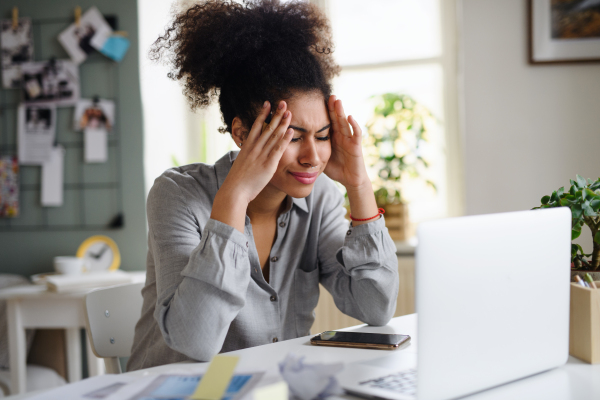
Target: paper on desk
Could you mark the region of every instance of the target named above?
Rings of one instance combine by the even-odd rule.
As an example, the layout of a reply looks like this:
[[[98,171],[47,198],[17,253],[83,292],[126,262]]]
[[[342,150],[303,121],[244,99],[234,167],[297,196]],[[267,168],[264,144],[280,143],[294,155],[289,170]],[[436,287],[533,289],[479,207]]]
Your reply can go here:
[[[334,375],[343,369],[343,363],[327,364],[304,364],[304,356],[300,357],[290,353],[286,357],[279,365],[281,375],[289,386],[290,392],[295,396],[303,400],[311,400],[317,398],[324,398],[329,396],[344,393]]]
[[[253,400],[288,400],[289,392],[287,383],[285,381],[281,381],[269,385],[263,386],[254,390],[253,395]]]
[[[41,205],[58,207],[63,205],[63,192],[64,170],[64,163],[65,149],[61,146],[55,146],[50,152],[50,159],[42,164],[41,193]]]
[[[109,374],[90,378],[53,389],[52,390],[44,391],[39,394],[26,398],[30,400],[65,399],[74,400],[83,400],[104,399],[111,395],[118,392],[132,382],[139,378],[134,376],[126,375]]]
[[[107,143],[107,133],[106,128],[96,128],[86,127],[84,130],[84,158],[86,163],[101,163],[106,162],[108,158]]]
[[[115,285],[125,283],[130,283],[133,279],[132,275],[120,270],[113,271],[91,272],[75,275],[51,275],[46,277],[46,283],[48,290],[56,292],[62,292],[87,289]]]
[[[203,378],[203,374],[197,374],[181,373],[179,374],[165,374],[153,377],[151,381],[144,381],[143,386],[136,382],[127,386],[117,393],[105,400],[148,400],[181,399],[193,399],[191,396]],[[236,374],[229,380],[226,389],[219,398],[223,400],[239,400],[247,394],[262,377],[263,373]],[[135,387],[137,390],[134,395],[125,397],[124,394],[130,394]]]
[[[190,399],[201,400],[220,400],[228,387],[233,375],[236,366],[240,358],[236,356],[228,356],[216,355],[212,360],[207,371],[198,385],[196,389],[190,397]]]

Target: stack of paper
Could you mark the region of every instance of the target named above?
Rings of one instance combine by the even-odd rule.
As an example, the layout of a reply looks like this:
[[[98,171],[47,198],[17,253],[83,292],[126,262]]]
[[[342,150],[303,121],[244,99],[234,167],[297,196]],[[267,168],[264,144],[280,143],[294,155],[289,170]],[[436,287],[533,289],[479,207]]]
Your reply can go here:
[[[83,290],[101,287],[111,286],[119,284],[131,283],[133,282],[131,274],[117,270],[116,271],[104,272],[91,272],[75,275],[51,275],[46,278],[46,283],[49,290],[55,292],[61,292]]]

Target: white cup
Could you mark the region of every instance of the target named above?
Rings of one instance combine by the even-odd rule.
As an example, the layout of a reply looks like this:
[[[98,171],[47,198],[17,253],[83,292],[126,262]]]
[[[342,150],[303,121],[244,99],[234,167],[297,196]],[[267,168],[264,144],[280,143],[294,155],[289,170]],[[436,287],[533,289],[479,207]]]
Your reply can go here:
[[[62,274],[78,274],[82,273],[84,260],[80,258],[72,256],[59,256],[54,258],[54,268],[57,273]]]

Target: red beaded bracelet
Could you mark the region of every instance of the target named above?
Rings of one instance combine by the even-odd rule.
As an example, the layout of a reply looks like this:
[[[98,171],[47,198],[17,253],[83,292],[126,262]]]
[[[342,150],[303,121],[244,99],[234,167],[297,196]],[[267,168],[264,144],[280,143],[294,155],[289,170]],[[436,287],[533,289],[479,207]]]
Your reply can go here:
[[[351,214],[350,215],[350,219],[353,221],[366,221],[374,219],[381,215],[385,213],[385,211],[383,208],[379,208],[378,210],[378,214],[372,217],[363,219],[359,219],[353,218]]]

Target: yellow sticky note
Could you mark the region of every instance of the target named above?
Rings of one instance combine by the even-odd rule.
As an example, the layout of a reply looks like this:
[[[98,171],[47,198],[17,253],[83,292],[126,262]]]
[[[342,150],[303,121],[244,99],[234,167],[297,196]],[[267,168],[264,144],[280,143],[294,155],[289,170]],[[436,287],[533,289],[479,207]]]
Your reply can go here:
[[[205,374],[204,374],[195,391],[189,398],[196,400],[220,400],[223,396],[231,380],[235,368],[240,358],[236,356],[215,356],[212,360]]]
[[[285,380],[277,383],[261,387],[254,390],[253,394],[254,400],[288,400],[288,386]]]

